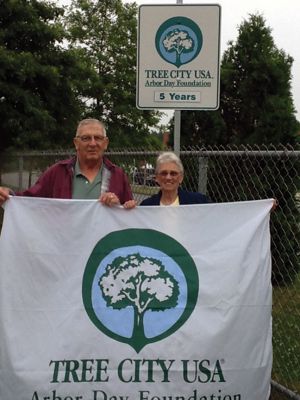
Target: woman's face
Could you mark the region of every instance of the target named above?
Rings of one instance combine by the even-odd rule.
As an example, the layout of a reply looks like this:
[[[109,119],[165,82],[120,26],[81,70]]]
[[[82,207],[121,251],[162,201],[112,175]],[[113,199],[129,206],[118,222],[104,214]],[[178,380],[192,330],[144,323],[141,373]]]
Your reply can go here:
[[[161,164],[156,174],[156,180],[160,187],[162,191],[176,191],[183,180],[183,174],[181,173],[179,168],[175,163],[171,162],[167,162]]]

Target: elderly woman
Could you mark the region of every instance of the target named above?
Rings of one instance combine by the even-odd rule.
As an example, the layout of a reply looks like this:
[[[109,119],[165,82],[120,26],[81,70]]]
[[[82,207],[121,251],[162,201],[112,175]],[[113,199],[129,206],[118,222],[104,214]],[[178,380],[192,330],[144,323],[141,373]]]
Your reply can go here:
[[[183,204],[194,204],[209,203],[210,201],[208,197],[200,193],[187,191],[180,188],[180,184],[182,183],[184,175],[184,169],[181,161],[175,153],[171,152],[164,152],[157,157],[155,173],[156,180],[160,187],[160,191],[156,194],[142,201],[140,205],[145,206],[157,205],[168,206],[166,205],[177,206]]]

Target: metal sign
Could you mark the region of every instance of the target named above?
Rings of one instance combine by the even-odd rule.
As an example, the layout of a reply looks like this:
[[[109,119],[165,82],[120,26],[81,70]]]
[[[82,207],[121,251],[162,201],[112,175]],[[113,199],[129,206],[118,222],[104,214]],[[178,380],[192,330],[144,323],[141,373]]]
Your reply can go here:
[[[215,110],[219,107],[220,75],[220,28],[221,8],[218,4],[200,5],[180,5],[143,5],[139,7],[138,52],[137,81],[137,107],[141,109],[198,109]]]

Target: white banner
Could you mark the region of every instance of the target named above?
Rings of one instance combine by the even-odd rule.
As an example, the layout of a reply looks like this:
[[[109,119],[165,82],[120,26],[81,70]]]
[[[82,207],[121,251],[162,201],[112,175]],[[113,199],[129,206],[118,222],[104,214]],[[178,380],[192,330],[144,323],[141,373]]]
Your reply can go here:
[[[130,211],[119,208],[108,208],[95,201],[55,200],[14,197],[6,201],[4,222],[0,242],[0,399],[8,400],[268,400],[272,361],[271,302],[271,268],[269,218],[272,200],[173,207],[139,207]]]

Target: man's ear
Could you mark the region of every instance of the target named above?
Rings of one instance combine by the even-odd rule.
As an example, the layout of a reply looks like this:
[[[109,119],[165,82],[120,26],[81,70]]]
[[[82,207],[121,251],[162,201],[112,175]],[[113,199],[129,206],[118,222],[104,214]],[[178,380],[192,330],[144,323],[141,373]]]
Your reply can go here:
[[[106,151],[109,144],[109,139],[106,135],[106,139],[105,143],[106,141],[106,146],[104,148]]]
[[[73,138],[73,143],[75,147],[76,151],[77,150],[77,146],[78,147],[76,138]]]

